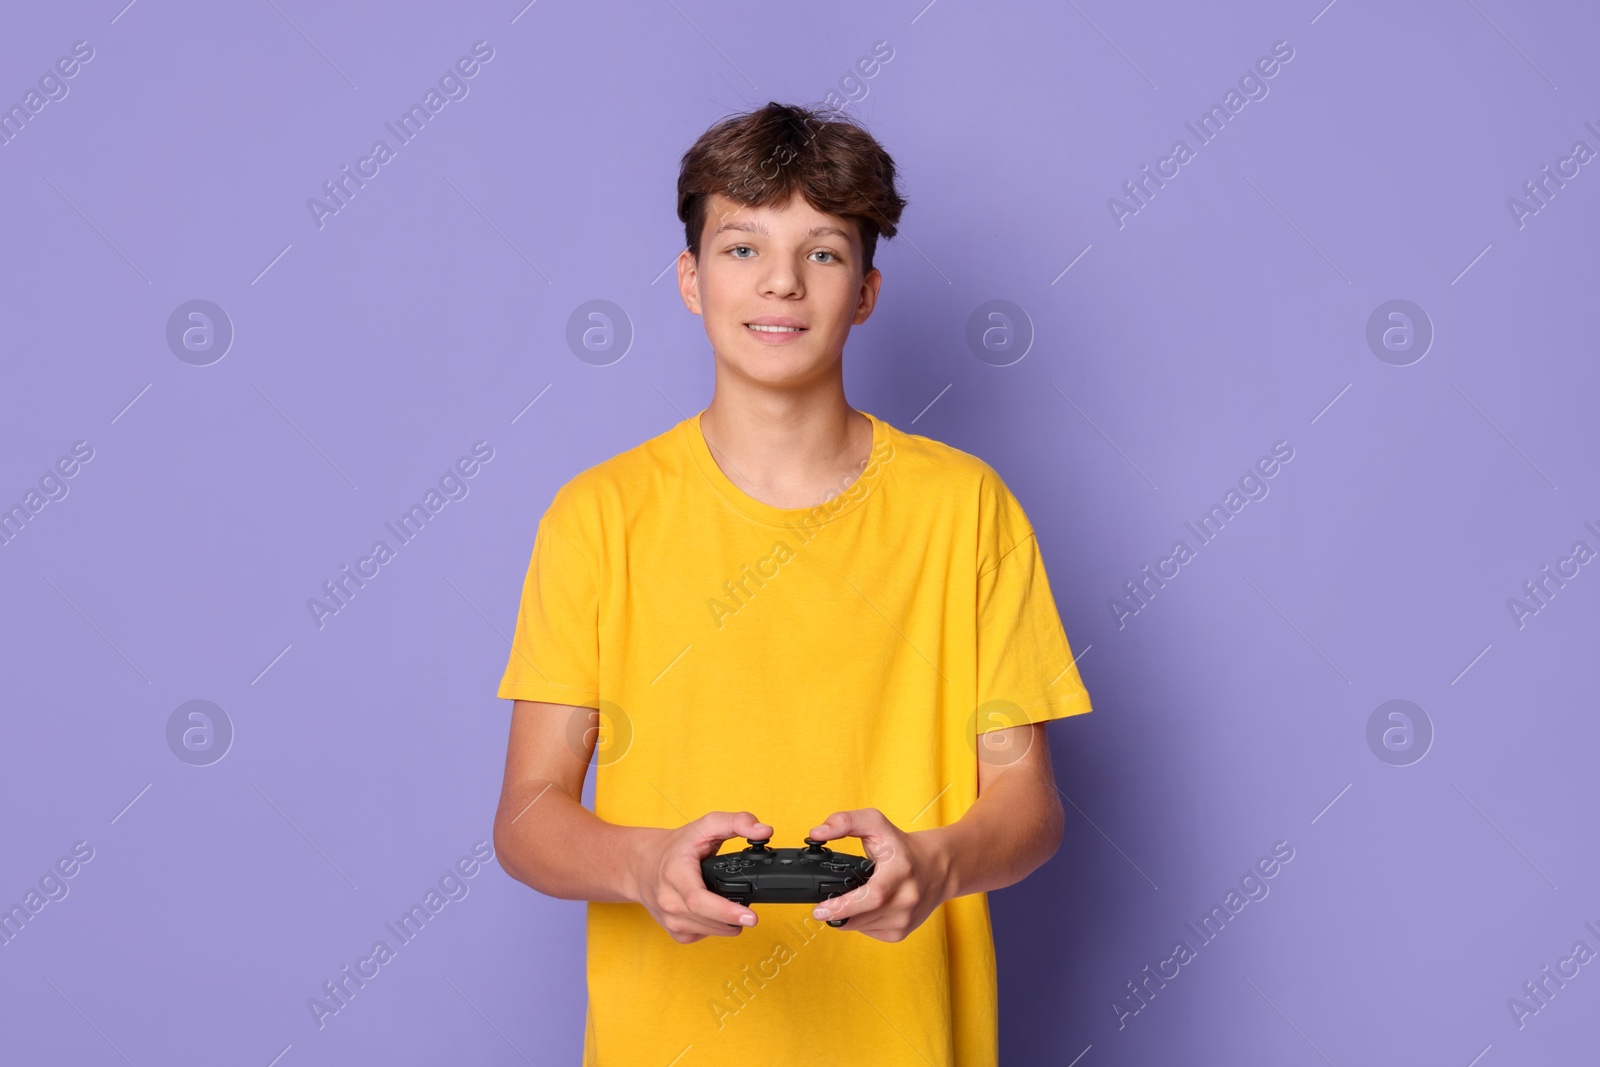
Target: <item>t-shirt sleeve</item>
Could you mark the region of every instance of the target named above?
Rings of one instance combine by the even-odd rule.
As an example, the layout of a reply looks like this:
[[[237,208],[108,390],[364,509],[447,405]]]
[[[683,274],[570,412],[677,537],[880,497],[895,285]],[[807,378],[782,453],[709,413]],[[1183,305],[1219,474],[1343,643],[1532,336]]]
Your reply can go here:
[[[519,611],[507,665],[498,689],[498,697],[598,708],[598,592],[590,547],[572,520],[570,495],[565,488],[558,493],[540,521],[521,595]]]
[[[993,559],[981,560],[977,594],[977,733],[1089,712],[1092,706],[1078,671],[1052,595],[1036,535],[1016,501],[1001,486],[990,532]]]

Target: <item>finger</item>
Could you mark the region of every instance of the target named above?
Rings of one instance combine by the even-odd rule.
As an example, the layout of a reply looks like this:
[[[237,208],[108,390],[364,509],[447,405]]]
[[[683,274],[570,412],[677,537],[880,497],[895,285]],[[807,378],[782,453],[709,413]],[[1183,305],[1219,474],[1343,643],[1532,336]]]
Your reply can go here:
[[[896,828],[878,808],[863,808],[837,812],[831,815],[814,829],[833,837],[843,836],[870,837],[880,836]]]
[[[691,888],[683,895],[685,904],[695,919],[706,924],[707,931],[723,935],[731,935],[748,926],[755,926],[758,921],[756,913],[750,908],[723,897],[701,886],[697,889]]]
[[[713,929],[699,920],[688,917],[681,917],[673,923],[674,929],[669,929],[669,933],[679,944],[692,944],[709,937],[723,936],[731,931],[726,928],[720,931]]]
[[[897,830],[894,826],[876,807],[835,812],[812,830],[810,837],[819,840],[830,840],[841,837],[851,836],[859,838],[870,845],[875,845],[885,840]],[[873,851],[869,846],[867,855],[874,856]]]
[[[702,888],[696,889],[669,882],[675,900],[666,907],[661,925],[676,937],[735,936],[745,928],[735,916],[732,922],[727,921],[728,913],[718,908],[732,909],[736,913],[742,910],[748,910]]]
[[[696,939],[707,937],[736,937],[744,930],[742,926],[724,924],[710,921],[696,915],[686,915],[679,918],[678,925],[680,933],[687,932],[693,934]]]
[[[754,926],[758,920],[753,910],[710,890],[706,885],[700,859],[690,853],[680,857],[681,861],[669,874],[669,881],[687,911],[698,919],[712,924],[718,934],[729,932],[726,927],[732,927],[734,933],[746,926]]]
[[[696,836],[686,851],[680,852],[672,881],[695,929],[712,936],[736,936],[744,927],[756,925],[758,919],[752,910],[709,890],[706,886],[701,862],[703,858],[717,852],[721,843],[730,837],[738,835],[757,839],[770,838],[772,830],[748,811],[734,812],[709,812],[696,821]]]
[[[810,831],[808,836],[818,840],[824,840],[841,835],[841,831],[837,828],[844,824],[850,814],[849,812],[838,811],[830,815]]]
[[[858,828],[864,814],[862,810],[837,811],[811,830],[809,836],[817,840],[829,840],[846,836],[859,836]]]
[[[770,825],[762,823],[750,811],[732,812],[713,811],[696,820],[697,835],[702,843],[713,843],[718,845],[732,837],[742,837],[759,839],[772,837],[773,829]]]
[[[836,921],[841,921],[843,925],[833,928],[887,941],[901,940],[897,933],[902,929],[901,923],[897,921],[896,914],[892,909],[885,905],[858,911],[854,914],[835,914],[831,917]]]
[[[813,917],[825,921],[866,916],[878,909],[884,897],[885,890],[884,886],[870,882],[847,893],[822,901],[814,908]],[[852,926],[861,925],[858,919]]]

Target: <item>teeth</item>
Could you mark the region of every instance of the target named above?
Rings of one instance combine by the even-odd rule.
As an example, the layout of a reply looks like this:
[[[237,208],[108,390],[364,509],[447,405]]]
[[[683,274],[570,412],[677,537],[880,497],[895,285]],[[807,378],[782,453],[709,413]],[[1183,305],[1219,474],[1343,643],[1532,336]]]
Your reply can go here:
[[[751,324],[746,324],[748,328],[762,332],[799,332],[803,328],[793,327],[772,326]]]

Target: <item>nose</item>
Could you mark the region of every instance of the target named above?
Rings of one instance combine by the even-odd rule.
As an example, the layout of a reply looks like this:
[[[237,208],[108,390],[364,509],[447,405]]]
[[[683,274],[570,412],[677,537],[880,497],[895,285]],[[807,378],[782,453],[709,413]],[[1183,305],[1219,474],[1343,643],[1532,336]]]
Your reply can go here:
[[[799,271],[786,261],[774,261],[762,277],[760,284],[761,295],[783,298],[801,294],[803,290]]]

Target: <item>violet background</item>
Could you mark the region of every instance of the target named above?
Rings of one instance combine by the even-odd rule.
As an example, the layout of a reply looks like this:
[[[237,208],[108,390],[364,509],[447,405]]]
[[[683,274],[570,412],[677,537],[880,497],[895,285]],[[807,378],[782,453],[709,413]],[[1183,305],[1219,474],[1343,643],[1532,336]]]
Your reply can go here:
[[[1589,965],[1520,1030],[1505,1003],[1600,923],[1595,702],[1600,579],[1588,565],[1519,629],[1506,601],[1600,523],[1594,323],[1600,189],[1590,164],[1520,229],[1506,202],[1600,123],[1596,9],[1575,3],[961,3],[744,7],[706,3],[206,4],[11,5],[0,17],[0,103],[13,104],[79,39],[96,55],[0,154],[0,193],[10,205],[0,249],[0,504],[9,507],[78,439],[96,455],[0,554],[3,649],[0,904],[12,905],[79,839],[96,855],[0,954],[0,1060],[89,1064],[577,1063],[583,1035],[583,904],[543,898],[491,865],[321,1031],[305,1005],[492,827],[511,705],[495,698],[537,519],[560,483],[704,407],[713,372],[701,321],[683,309],[668,270],[683,241],[672,203],[679,154],[715,119],[765,103],[845,97],[898,161],[910,201],[901,238],[880,243],[883,301],[845,351],[852,404],[987,459],[1029,510],[1095,712],[1049,727],[1069,821],[1060,853],[1021,885],[993,894],[1005,1064],[1550,1064],[1595,1057],[1600,978]],[[479,439],[495,458],[356,598],[318,630],[305,605]],[[320,230],[305,204],[480,39],[495,58]],[[1295,457],[1138,615],[1119,628],[1108,603],[1280,439]],[[1120,230],[1105,205],[1281,39],[1295,57]],[[1113,1001],[1280,839],[1296,858],[1121,1029]],[[222,706],[236,733],[225,759],[195,768],[167,747],[168,717],[194,698]],[[1395,297],[1421,305],[1436,334],[1422,360],[1394,367],[1367,347],[1367,317]],[[168,316],[193,298],[220,304],[236,334],[223,359],[193,367],[166,345]],[[1394,767],[1368,747],[1367,719],[1392,698],[1416,702],[1436,734],[1420,762]],[[625,357],[597,367],[567,347],[568,316],[595,298],[621,306],[634,334]],[[1034,336],[1021,361],[994,367],[967,346],[968,318],[990,299],[1021,306]],[[879,40],[895,53],[870,80],[842,81]]]

